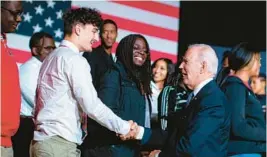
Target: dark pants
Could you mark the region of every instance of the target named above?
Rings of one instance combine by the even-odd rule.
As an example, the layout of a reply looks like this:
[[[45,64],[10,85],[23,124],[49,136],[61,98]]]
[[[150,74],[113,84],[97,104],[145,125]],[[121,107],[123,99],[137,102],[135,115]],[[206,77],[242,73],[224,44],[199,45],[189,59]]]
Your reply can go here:
[[[12,138],[13,149],[14,153],[14,157],[30,157],[30,148],[31,140],[33,139],[34,127],[34,123],[32,119],[33,118],[20,117],[20,125],[18,130],[14,136]]]
[[[81,148],[81,157],[112,157],[112,153],[109,147],[111,146],[103,146],[103,147],[87,148]]]

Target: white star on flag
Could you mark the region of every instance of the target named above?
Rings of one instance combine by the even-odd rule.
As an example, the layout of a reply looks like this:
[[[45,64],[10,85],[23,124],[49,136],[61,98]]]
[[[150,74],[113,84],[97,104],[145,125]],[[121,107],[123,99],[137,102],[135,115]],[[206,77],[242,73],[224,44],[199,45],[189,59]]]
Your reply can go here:
[[[42,29],[43,28],[38,25],[40,24],[35,24],[37,25],[33,26],[33,30],[34,28],[33,33],[40,32]]]
[[[54,8],[55,2],[51,1],[53,0],[48,0],[50,1],[47,1],[47,5],[48,9],[49,7]]]
[[[57,19],[61,19],[63,14],[62,10],[59,10],[57,13],[56,11]]]
[[[25,23],[26,21],[30,23],[32,18],[32,17],[29,13],[28,11],[27,13],[23,15]]]
[[[35,7],[36,13],[37,14],[38,14],[42,15],[44,10],[41,6],[40,4],[38,7]]]
[[[58,29],[54,31],[55,35],[55,37],[62,38],[63,33],[59,27]]]
[[[32,0],[26,0],[26,2],[32,3]]]
[[[43,21],[45,21],[45,26],[53,27],[52,26],[52,25],[54,22],[55,21],[51,20],[51,17],[49,17]]]

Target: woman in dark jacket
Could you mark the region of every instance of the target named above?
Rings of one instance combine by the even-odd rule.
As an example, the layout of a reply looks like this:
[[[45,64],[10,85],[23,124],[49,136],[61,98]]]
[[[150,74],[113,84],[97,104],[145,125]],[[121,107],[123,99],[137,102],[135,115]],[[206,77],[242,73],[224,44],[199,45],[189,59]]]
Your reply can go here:
[[[117,61],[113,68],[107,72],[101,81],[100,86],[98,93],[99,97],[112,111],[125,120],[132,120],[141,126],[144,126],[145,121],[145,117],[146,97],[151,94],[150,84],[151,78],[150,53],[149,46],[147,41],[142,35],[136,34],[132,34],[123,38],[118,45],[116,52]],[[132,157],[139,153],[139,146],[138,141],[134,140],[126,141],[122,141],[112,132],[108,131],[107,134],[108,134],[107,138],[101,141],[100,140],[100,145],[107,146],[111,157]]]
[[[233,49],[229,58],[229,68],[233,69],[234,73],[228,76],[226,80],[222,85],[222,89],[225,93],[227,97],[229,102],[227,107],[231,107],[231,126],[229,146],[229,155],[240,156],[252,157],[260,156],[260,152],[261,153],[266,151],[266,126],[264,118],[262,112],[261,105],[254,94],[249,85],[249,80],[251,77],[259,74],[260,64],[260,53],[256,52],[248,51],[245,44],[239,44]]]

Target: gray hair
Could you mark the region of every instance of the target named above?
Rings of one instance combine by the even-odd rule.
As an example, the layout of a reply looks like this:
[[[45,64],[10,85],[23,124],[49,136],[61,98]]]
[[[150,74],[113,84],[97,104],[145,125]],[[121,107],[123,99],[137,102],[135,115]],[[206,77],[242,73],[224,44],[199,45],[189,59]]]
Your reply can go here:
[[[191,45],[187,48],[197,48],[199,50],[198,55],[198,59],[201,61],[205,61],[207,64],[208,71],[214,75],[214,77],[217,73],[218,67],[218,58],[214,50],[211,46],[204,44],[192,44],[194,45]]]

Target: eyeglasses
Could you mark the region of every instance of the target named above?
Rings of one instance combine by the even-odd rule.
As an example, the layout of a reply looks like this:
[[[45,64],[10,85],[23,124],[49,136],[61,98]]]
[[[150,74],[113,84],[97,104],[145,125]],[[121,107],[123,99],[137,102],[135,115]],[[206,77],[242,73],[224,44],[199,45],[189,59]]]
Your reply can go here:
[[[19,16],[22,17],[23,13],[22,11],[16,12],[6,8],[2,7],[1,8],[8,11],[12,14],[15,19]]]
[[[45,49],[49,51],[52,51],[57,48],[53,46],[48,46],[46,47],[42,47]]]

